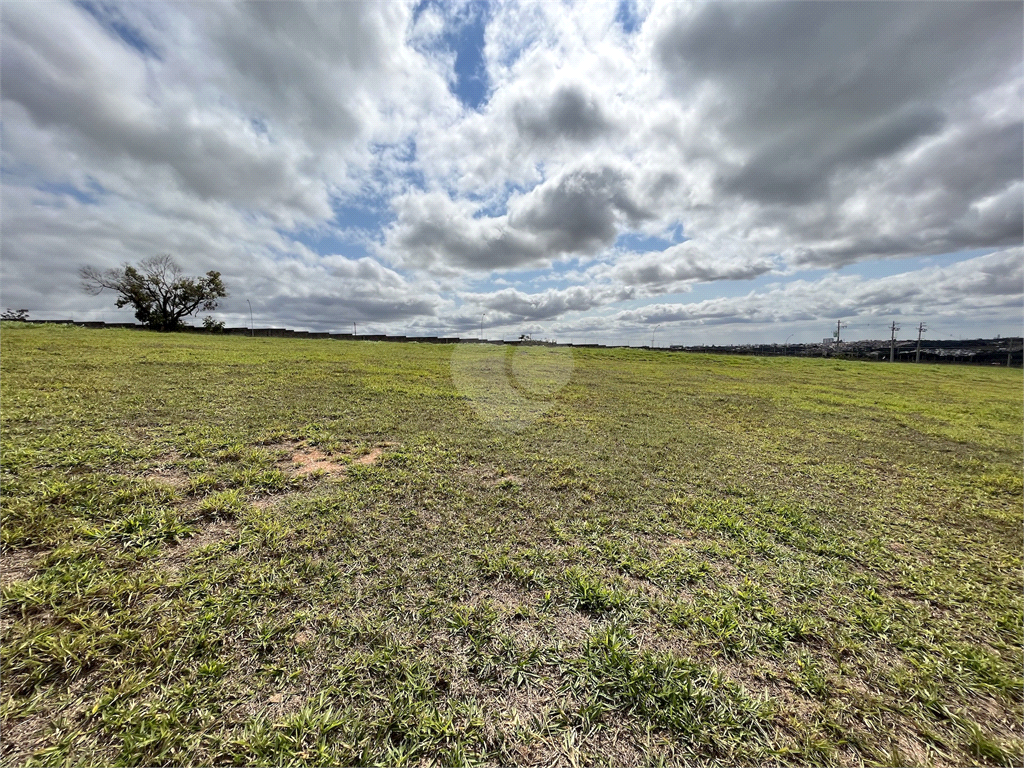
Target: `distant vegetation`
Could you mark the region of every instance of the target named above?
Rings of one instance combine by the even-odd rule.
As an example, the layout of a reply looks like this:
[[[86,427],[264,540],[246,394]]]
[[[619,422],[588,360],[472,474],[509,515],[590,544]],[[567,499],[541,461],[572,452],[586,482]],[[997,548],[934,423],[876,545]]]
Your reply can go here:
[[[1022,409],[1020,372],[1004,368],[884,365],[836,360],[669,354],[640,350],[572,350],[572,378],[537,419],[519,433],[492,430],[451,381],[452,346],[171,334],[11,325],[2,334],[2,756],[4,764],[597,764],[1017,765],[1022,762]],[[507,348],[509,355],[551,354],[544,347]]]
[[[117,294],[116,307],[130,306],[134,308],[136,320],[156,330],[169,331],[179,329],[182,319],[199,311],[208,311],[217,308],[217,299],[228,296],[218,271],[209,271],[204,277],[194,278],[184,277],[181,267],[168,255],[141,260],[138,267],[126,264],[122,267],[102,271],[90,266],[81,267],[80,273],[85,291],[95,296],[108,289]]]

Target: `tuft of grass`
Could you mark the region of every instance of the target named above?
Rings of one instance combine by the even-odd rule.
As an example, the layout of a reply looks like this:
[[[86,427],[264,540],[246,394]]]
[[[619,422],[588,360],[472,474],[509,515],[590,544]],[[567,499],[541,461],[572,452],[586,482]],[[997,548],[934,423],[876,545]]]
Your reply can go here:
[[[201,515],[209,519],[233,519],[242,511],[248,507],[240,491],[236,489],[230,489],[213,493],[204,497],[196,507],[196,511]]]
[[[572,566],[564,571],[563,578],[570,595],[571,607],[598,612],[609,612],[621,610],[629,604],[630,596],[622,590],[607,584],[601,579],[580,566]]]

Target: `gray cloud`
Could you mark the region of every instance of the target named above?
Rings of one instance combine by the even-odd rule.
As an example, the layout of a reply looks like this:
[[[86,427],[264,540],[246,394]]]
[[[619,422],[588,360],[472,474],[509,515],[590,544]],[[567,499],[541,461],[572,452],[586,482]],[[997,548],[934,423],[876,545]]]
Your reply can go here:
[[[744,164],[731,168],[726,165],[720,173],[719,181],[724,191],[771,204],[792,204],[807,203],[829,191],[829,182],[840,167],[865,163],[894,154],[922,137],[937,133],[945,122],[943,114],[935,108],[913,106],[888,115],[872,124],[848,131],[843,140],[831,146],[819,146],[817,153],[807,153],[800,139],[786,137],[758,150]]]
[[[433,317],[437,312],[440,302],[434,297],[396,296],[367,287],[362,290],[330,293],[308,293],[297,297],[293,296],[270,295],[253,308],[260,316],[260,322],[291,328],[309,328],[351,333],[354,322],[358,333],[367,333],[372,331],[358,325],[367,323],[386,324],[391,327],[399,326],[414,318]]]
[[[305,216],[318,217],[331,215],[324,184],[301,176],[287,147],[273,144],[237,116],[200,109],[197,104],[171,95],[162,99],[150,94],[149,67],[136,52],[103,43],[104,34],[93,18],[75,9],[16,4],[5,12],[2,78],[1,85],[8,115],[15,117],[12,131],[29,130],[18,122],[23,111],[36,129],[48,133],[58,147],[88,157],[112,170],[127,163],[152,169],[151,184],[161,185],[163,172],[176,187],[207,200],[229,201],[250,206],[281,205]],[[42,15],[52,14],[61,20],[52,26],[42,24]],[[95,55],[98,47],[107,57]]]
[[[595,277],[609,278],[628,286],[643,286],[651,293],[661,293],[671,290],[680,290],[680,283],[731,280],[749,280],[771,271],[776,265],[771,259],[760,257],[752,259],[739,257],[711,256],[690,241],[669,247],[661,252],[622,255],[617,262],[610,266],[600,266],[589,271]]]
[[[582,312],[605,305],[610,302],[628,298],[633,294],[627,290],[617,291],[605,288],[596,288],[581,286],[574,286],[558,290],[554,289],[534,294],[529,294],[510,288],[491,293],[464,294],[460,297],[465,301],[501,314],[501,321],[535,320],[545,320],[560,316],[570,312]],[[499,322],[499,318],[492,316],[490,322]]]
[[[842,0],[830,3],[708,3],[699,6],[694,14],[681,14],[660,32],[655,51],[678,92],[687,93],[707,81],[728,86],[729,100],[723,105],[735,135],[752,141],[789,130],[812,140],[812,146],[828,145],[847,132],[904,109],[907,104],[935,102],[950,95],[972,95],[978,85],[1020,63],[1022,10],[1019,4],[998,2],[865,3]]]
[[[472,269],[504,269],[541,264],[567,254],[591,254],[614,243],[622,224],[637,226],[654,215],[633,195],[631,180],[626,172],[609,166],[569,169],[509,202],[507,214],[494,217],[475,217],[475,205],[453,201],[445,193],[407,194],[393,202],[399,220],[388,230],[383,252],[404,263],[432,267],[453,266]]]
[[[596,100],[578,87],[565,86],[556,90],[549,100],[538,102],[531,100],[518,102],[513,109],[513,120],[520,134],[530,140],[544,142],[565,139],[584,142],[589,141],[609,131],[612,127]]]
[[[365,87],[389,69],[410,14],[403,5],[391,3],[324,2],[308,4],[271,2],[235,4],[211,3],[196,5],[197,21],[207,32],[206,45],[211,59],[219,63],[220,79],[235,97],[264,114],[273,116],[276,125],[291,125],[317,146],[355,138],[367,129],[375,106],[365,100]]]
[[[714,178],[723,206],[731,195],[765,207],[749,214],[789,228],[794,240],[819,240],[823,231],[845,229],[842,206],[869,186],[878,186],[877,205],[883,208],[888,188],[938,181],[947,199],[939,201],[946,219],[958,223],[958,234],[933,232],[934,238],[915,238],[916,218],[928,215],[932,200],[911,212],[904,231],[882,235],[881,227],[854,222],[864,236],[863,249],[803,246],[802,253],[818,253],[817,263],[841,264],[861,257],[928,252],[954,247],[982,247],[1019,242],[1021,232],[969,226],[970,207],[982,196],[1020,179],[1021,115],[980,111],[977,95],[1020,75],[1022,10],[1020,4],[996,2],[942,3],[708,3],[665,22],[656,34],[655,51],[670,89],[682,100],[705,100],[708,106],[700,121],[716,124],[719,149],[726,154],[715,161]],[[802,226],[807,217],[792,207],[818,205],[828,201],[833,215],[816,222],[813,229]],[[718,152],[702,138],[689,144],[698,155]],[[924,169],[920,153],[931,161]],[[984,134],[994,141],[978,144]]]
[[[400,262],[427,268],[449,268],[492,269],[511,268],[543,261],[547,255],[541,243],[527,233],[515,230],[508,224],[506,216],[491,218],[474,218],[472,206],[454,202],[444,193],[408,194],[393,200],[398,219],[387,231],[387,238],[381,252]]]
[[[635,226],[654,216],[631,195],[626,174],[620,170],[606,166],[593,169],[575,169],[537,188],[517,205],[511,206],[510,222],[513,226],[544,235],[548,248],[561,253],[586,253],[614,243],[620,222]]]

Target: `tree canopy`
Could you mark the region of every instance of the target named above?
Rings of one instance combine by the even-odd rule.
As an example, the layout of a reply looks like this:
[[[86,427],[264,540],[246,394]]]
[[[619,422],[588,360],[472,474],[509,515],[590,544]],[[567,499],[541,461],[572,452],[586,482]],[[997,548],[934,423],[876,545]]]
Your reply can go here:
[[[142,260],[137,266],[126,264],[119,268],[100,270],[90,266],[82,267],[80,271],[84,290],[91,295],[97,295],[107,288],[119,294],[115,305],[119,308],[130,305],[134,308],[136,319],[155,330],[168,331],[181,327],[182,319],[198,311],[208,311],[216,308],[218,298],[228,296],[218,271],[208,271],[205,276],[193,278],[184,276],[181,268],[169,254]]]

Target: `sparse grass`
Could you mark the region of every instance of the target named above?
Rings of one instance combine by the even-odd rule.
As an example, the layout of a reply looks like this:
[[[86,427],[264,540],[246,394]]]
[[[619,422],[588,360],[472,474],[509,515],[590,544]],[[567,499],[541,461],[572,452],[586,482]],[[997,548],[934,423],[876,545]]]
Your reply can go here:
[[[1022,382],[1019,370],[575,350],[573,377],[544,415],[520,433],[497,432],[481,421],[449,377],[450,346],[217,337],[9,325],[2,327],[2,759],[5,764],[594,764],[1016,765],[1022,762]],[[299,444],[337,461],[339,472],[295,473],[287,447]],[[373,464],[354,461],[377,446],[384,451]]]

